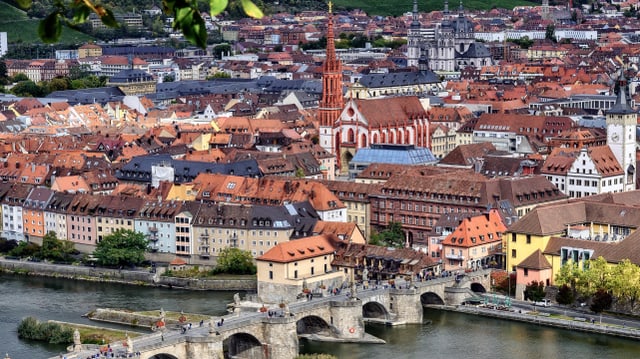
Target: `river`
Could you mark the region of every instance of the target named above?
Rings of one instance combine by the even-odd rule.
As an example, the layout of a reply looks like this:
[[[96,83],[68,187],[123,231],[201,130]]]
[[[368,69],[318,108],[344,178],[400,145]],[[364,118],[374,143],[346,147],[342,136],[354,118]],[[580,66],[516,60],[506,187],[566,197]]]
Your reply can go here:
[[[526,324],[429,309],[425,311],[425,324],[390,327],[375,325],[367,325],[367,332],[385,340],[388,344],[374,345],[345,344],[301,342],[301,353],[323,352],[333,354],[342,359],[458,358],[473,357],[484,358],[640,358],[640,342],[612,337],[575,332]],[[135,310],[147,310],[163,308],[170,311],[180,311],[218,315],[225,313],[227,303],[233,301],[233,292],[199,292],[62,280],[48,278],[0,275],[0,334],[0,357],[8,352],[12,359],[29,359],[48,358],[61,352],[64,348],[41,343],[24,341],[17,338],[16,327],[23,317],[34,316],[41,320],[52,319],[79,323],[96,324],[80,316],[98,307],[123,308]]]

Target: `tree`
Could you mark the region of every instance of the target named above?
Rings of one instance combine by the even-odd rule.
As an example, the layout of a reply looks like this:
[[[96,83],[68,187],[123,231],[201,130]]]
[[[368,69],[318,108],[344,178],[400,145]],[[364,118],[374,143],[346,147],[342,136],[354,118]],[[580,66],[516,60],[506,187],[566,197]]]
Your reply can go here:
[[[220,59],[226,54],[230,54],[232,49],[230,45],[228,44],[222,44],[215,46],[213,49],[213,53],[215,57],[215,58]]]
[[[9,256],[24,257],[28,257],[37,255],[40,251],[40,246],[32,242],[20,241],[15,248],[9,251]]]
[[[545,34],[545,38],[554,42],[557,42],[555,35],[555,25],[551,24],[549,24],[546,28]]]
[[[42,244],[38,257],[44,259],[56,261],[62,261],[67,262],[72,259],[71,255],[75,252],[75,250],[72,242],[68,241],[63,241],[58,239],[55,231],[49,231],[43,238]]]
[[[32,81],[28,80],[29,81],[22,81],[17,84],[11,89],[12,93],[17,96],[26,97],[44,97],[47,93],[46,89],[45,89]]]
[[[144,254],[148,246],[148,242],[145,238],[144,234],[130,230],[119,229],[113,233],[104,237],[98,244],[93,254],[97,260],[99,264],[107,266],[126,266],[137,265],[144,261]]]
[[[122,26],[117,21],[112,10],[96,0],[79,0],[75,1],[54,1],[51,9],[46,17],[40,21],[38,28],[38,35],[44,43],[54,43],[58,41],[61,35],[63,24],[74,29],[86,23],[91,14],[97,15],[104,25],[113,28],[118,28]],[[207,43],[207,30],[199,6],[200,1],[178,0],[163,0],[162,4],[164,13],[174,18],[173,28],[182,32],[185,38],[192,43],[204,48]],[[227,9],[228,12],[234,12],[241,7],[246,15],[255,18],[262,18],[263,11],[250,0],[238,0],[229,2],[229,0],[209,0],[209,10],[210,16],[215,16]],[[34,4],[33,0],[16,0],[17,4],[25,10],[29,10]],[[260,0],[258,4],[263,5]]]
[[[256,267],[251,252],[234,247],[229,247],[224,249],[223,249],[217,259],[217,264],[214,270],[215,273],[240,274],[256,274]]]
[[[524,292],[524,300],[530,300],[534,302],[538,302],[542,300],[545,296],[544,288],[544,284],[541,280],[540,282],[533,281],[526,285]]]
[[[575,296],[578,290],[578,286],[582,281],[583,276],[583,272],[578,268],[578,265],[571,260],[569,260],[561,267],[555,279],[556,284],[561,285],[568,285],[572,290]]]
[[[0,85],[5,85],[9,84],[9,81],[7,69],[5,61],[1,60],[0,61]]]
[[[614,267],[611,272],[607,287],[610,289],[612,295],[619,300],[628,303],[632,312],[640,296],[640,267],[632,263],[629,259],[625,259]]]
[[[27,81],[31,80],[27,77],[27,75],[23,73],[19,73],[15,75],[14,75],[12,79],[13,82],[18,82]]]
[[[601,313],[605,310],[609,309],[611,307],[613,300],[612,295],[607,291],[603,289],[599,289],[594,293],[590,307],[591,310],[596,313]]]
[[[585,264],[587,266],[583,272],[583,278],[579,283],[578,290],[583,294],[587,296],[591,296],[597,291],[601,289],[609,290],[609,283],[611,268],[605,259],[601,256],[595,260],[592,260]]]
[[[371,234],[370,244],[378,245],[382,246],[400,248],[404,247],[405,241],[405,235],[402,229],[401,223],[397,222],[391,222],[387,227],[387,228],[377,233],[375,232]]]
[[[568,305],[573,304],[575,299],[573,291],[568,285],[564,284],[564,285],[560,286],[559,290],[556,296],[556,300],[559,304]]]

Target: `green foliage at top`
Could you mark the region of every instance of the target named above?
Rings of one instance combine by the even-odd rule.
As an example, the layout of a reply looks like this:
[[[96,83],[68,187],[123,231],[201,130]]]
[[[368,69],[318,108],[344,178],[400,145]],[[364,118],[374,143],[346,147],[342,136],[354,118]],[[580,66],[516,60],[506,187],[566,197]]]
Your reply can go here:
[[[41,322],[33,317],[27,317],[20,322],[17,329],[18,337],[22,339],[45,341],[52,344],[68,344],[73,343],[73,330],[69,327],[63,326],[57,323],[49,322]]]
[[[0,32],[7,32],[8,42],[11,43],[20,43],[18,42],[31,43],[42,42],[38,36],[39,19],[30,18],[25,11],[20,10],[3,1],[0,1]],[[70,28],[65,28],[60,37],[58,42],[66,44],[76,44],[85,43],[93,39],[92,37]]]
[[[251,252],[232,247],[223,249],[217,259],[217,263],[214,273],[239,274],[256,274],[256,269]]]
[[[121,9],[132,10],[136,7],[126,6],[126,2],[122,2],[123,6],[113,5],[97,0],[54,1],[48,6],[40,7],[42,2],[30,0],[14,0],[18,7],[30,11],[34,8],[38,8],[38,15],[45,17],[38,23],[37,34],[44,43],[55,43],[60,41],[63,26],[78,28],[87,22],[91,15],[97,16],[104,25],[111,28],[120,28],[121,24],[117,21],[114,11],[114,7]],[[230,2],[226,0],[210,0],[203,6],[202,2],[189,0],[163,0],[161,6],[164,14],[174,19],[172,26],[174,30],[181,31],[185,39],[198,46],[204,48],[207,43],[207,31],[201,12],[208,11],[212,16],[216,16],[228,8],[231,10],[241,7],[246,15],[255,18],[260,18],[264,15],[260,6],[255,4],[250,0],[238,0]],[[150,3],[140,3],[142,9],[150,8]]]
[[[103,238],[98,244],[93,254],[100,265],[111,266],[126,266],[137,265],[144,261],[144,254],[148,247],[148,243],[144,234],[130,230],[119,229],[115,232]]]
[[[370,0],[337,0],[333,3],[336,11],[343,9],[361,9],[369,15],[395,16],[399,16],[404,13],[412,11],[413,5],[413,0],[398,0],[392,1]],[[517,0],[490,0],[486,1],[476,0],[466,0],[463,4],[465,9],[482,10],[488,10],[494,8],[499,8],[512,9],[517,6],[539,6],[539,3]],[[442,11],[444,7],[444,1],[436,1],[418,0],[418,10],[421,12],[438,11]],[[449,1],[449,8],[451,12],[457,12],[457,7],[458,3]]]
[[[381,246],[390,247],[400,248],[404,247],[405,241],[405,235],[402,229],[400,222],[391,222],[387,227],[387,228],[379,232],[372,233],[369,243],[372,244]]]

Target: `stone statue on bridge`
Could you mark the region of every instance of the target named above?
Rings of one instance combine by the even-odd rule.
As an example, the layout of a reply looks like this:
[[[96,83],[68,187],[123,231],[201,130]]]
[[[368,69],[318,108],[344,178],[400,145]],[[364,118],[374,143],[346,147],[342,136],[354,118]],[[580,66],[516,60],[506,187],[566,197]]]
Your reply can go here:
[[[216,332],[215,327],[215,318],[213,317],[211,317],[208,323],[208,328],[209,334],[212,334]]]
[[[235,306],[237,308],[239,305],[241,300],[240,295],[239,293],[235,293],[233,297]]]
[[[76,352],[82,351],[82,345],[79,330],[76,328],[73,333],[73,350]]]
[[[134,353],[133,352],[133,342],[131,338],[127,332],[126,337],[126,350],[128,354]]]

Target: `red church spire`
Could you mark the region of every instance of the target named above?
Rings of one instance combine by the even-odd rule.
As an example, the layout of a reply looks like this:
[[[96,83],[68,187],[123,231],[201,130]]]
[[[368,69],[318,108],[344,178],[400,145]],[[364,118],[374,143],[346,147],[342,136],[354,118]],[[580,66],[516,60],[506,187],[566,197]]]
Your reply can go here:
[[[323,66],[322,85],[323,83],[322,97],[319,106],[319,114],[320,126],[328,127],[332,127],[339,116],[344,106],[344,101],[342,89],[342,67],[341,63],[337,57],[335,51],[333,24],[332,3],[329,1],[329,8],[327,32],[326,37],[327,41],[326,58]]]

